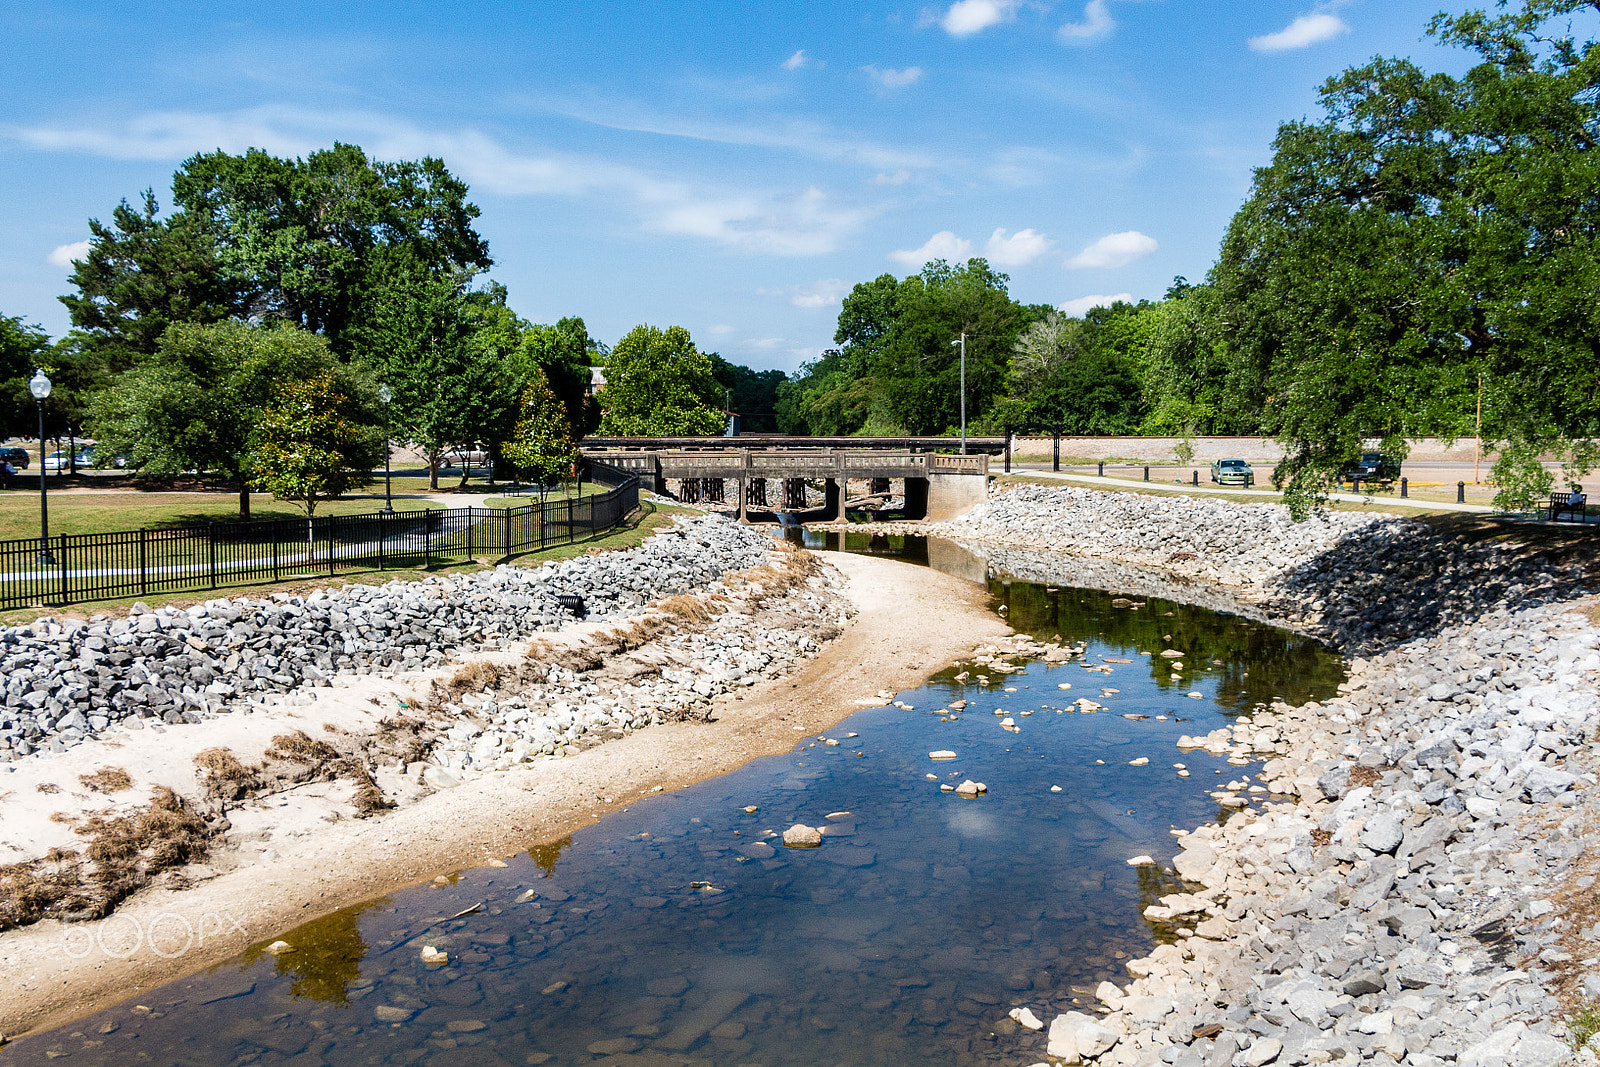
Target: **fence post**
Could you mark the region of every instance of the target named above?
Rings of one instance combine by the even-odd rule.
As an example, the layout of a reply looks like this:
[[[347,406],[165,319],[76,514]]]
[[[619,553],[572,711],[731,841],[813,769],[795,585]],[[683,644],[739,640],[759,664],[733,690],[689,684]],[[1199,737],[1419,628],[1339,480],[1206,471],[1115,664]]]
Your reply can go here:
[[[146,528],[142,527],[139,530],[138,555],[140,575],[140,593],[142,597],[147,594],[148,575],[146,551],[147,533]]]
[[[468,563],[472,562],[474,557],[473,548],[473,528],[475,520],[475,510],[470,504],[467,510],[466,551]]]
[[[328,563],[328,571],[330,578],[334,576],[335,572],[334,549],[333,516],[327,516],[325,523]]]
[[[512,527],[512,523],[511,508],[503,509],[504,556],[509,556],[512,551],[512,535],[511,531]]]
[[[386,570],[386,539],[387,533],[384,513],[380,511],[378,514],[379,536],[379,556],[380,570]]]
[[[281,520],[274,520],[271,527],[272,539],[272,554],[273,580],[276,584],[280,579],[280,556],[279,547],[281,528]]]
[[[425,557],[424,570],[431,570],[432,565],[431,550],[431,534],[433,509],[424,509],[424,553]]]
[[[574,543],[576,540],[575,532],[573,528],[574,514],[573,498],[569,496],[566,501],[567,511],[567,519],[566,526],[568,538],[568,543]]]
[[[215,522],[208,522],[207,527],[208,557],[208,568],[211,590],[217,589],[216,554],[214,530]]]
[[[68,579],[67,535],[63,534],[59,536],[59,549],[57,554],[60,570],[60,587],[61,599],[63,603],[69,602]]]

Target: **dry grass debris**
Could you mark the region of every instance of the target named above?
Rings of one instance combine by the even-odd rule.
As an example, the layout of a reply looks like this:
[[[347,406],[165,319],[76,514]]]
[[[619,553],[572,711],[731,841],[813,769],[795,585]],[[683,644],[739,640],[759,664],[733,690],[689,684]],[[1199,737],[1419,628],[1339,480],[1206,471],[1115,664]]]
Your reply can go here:
[[[133,780],[130,774],[122,768],[103,767],[92,774],[80,775],[81,783],[93,792],[108,794],[127,790],[132,787]]]

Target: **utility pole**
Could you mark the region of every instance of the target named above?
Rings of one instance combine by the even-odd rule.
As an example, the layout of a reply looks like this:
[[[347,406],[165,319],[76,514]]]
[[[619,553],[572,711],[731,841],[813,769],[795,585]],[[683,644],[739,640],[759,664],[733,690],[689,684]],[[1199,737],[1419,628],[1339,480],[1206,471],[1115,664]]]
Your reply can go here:
[[[960,454],[967,455],[966,434],[965,357],[965,332],[963,331],[960,336],[959,340],[951,342],[953,346],[959,345],[960,351],[960,423],[961,443]]]
[[[1477,409],[1475,429],[1475,451],[1474,474],[1474,485],[1479,484],[1479,465],[1481,454],[1481,424],[1483,377],[1481,373],[1478,378],[1478,386]]]

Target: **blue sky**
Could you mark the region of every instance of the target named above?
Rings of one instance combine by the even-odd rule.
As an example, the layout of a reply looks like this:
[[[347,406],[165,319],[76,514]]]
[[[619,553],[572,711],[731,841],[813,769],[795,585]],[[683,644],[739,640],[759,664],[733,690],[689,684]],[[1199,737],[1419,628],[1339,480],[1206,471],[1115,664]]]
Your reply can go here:
[[[519,314],[538,322],[578,314],[608,344],[639,322],[686,325],[701,347],[754,367],[790,370],[830,345],[840,297],[857,281],[916,272],[927,255],[984,255],[1011,276],[1014,298],[1079,311],[1099,295],[1159,299],[1174,275],[1202,278],[1281,121],[1316,114],[1315,90],[1324,78],[1377,54],[1410,56],[1429,69],[1460,70],[1465,58],[1423,38],[1438,1],[1261,2],[948,0],[942,3],[437,3],[34,2],[0,12],[9,57],[0,72],[0,311],[64,333],[68,262],[91,217],[108,218],[117,201],[153,186],[165,208],[173,169],[195,151],[256,147],[295,156],[343,139],[384,160],[436,155],[470,184],[501,280]]]

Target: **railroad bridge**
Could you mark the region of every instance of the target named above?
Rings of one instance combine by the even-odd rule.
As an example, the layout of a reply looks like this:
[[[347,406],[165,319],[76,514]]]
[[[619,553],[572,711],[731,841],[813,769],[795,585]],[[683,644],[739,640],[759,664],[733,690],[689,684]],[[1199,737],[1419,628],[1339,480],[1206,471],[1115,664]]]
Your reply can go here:
[[[988,498],[988,456],[944,454],[903,449],[871,449],[713,446],[714,439],[699,439],[693,449],[652,447],[648,441],[629,448],[627,439],[606,439],[599,448],[586,441],[583,456],[636,475],[644,486],[687,502],[738,503],[740,516],[754,521],[777,521],[779,513],[795,514],[803,521],[843,521],[853,481],[872,499],[889,496],[892,481],[903,481],[906,518],[937,520],[955,517]],[[824,484],[824,505],[820,511],[806,511],[805,482],[818,480]]]

